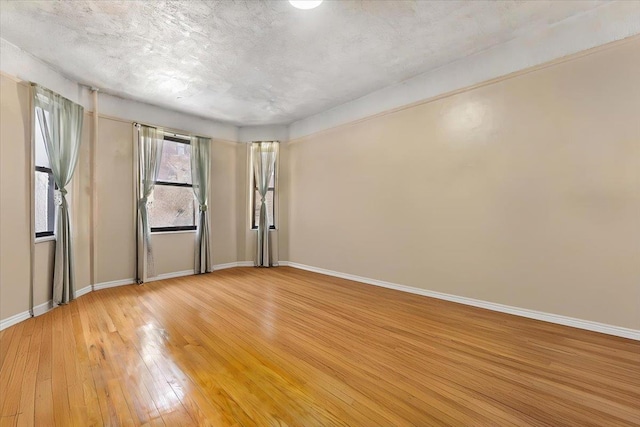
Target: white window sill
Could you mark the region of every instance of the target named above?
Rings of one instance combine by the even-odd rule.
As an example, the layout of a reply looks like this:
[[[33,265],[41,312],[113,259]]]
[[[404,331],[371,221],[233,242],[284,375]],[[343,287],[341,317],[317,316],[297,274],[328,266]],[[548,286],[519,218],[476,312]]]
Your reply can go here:
[[[49,241],[54,241],[56,240],[56,236],[54,234],[53,236],[49,236],[39,237],[36,238],[35,241],[36,244]]]

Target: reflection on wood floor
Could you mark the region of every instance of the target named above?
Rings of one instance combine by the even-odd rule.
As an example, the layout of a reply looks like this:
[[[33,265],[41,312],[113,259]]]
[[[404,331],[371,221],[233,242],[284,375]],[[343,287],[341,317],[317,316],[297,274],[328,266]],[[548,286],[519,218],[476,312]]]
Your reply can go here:
[[[202,275],[91,292],[64,306],[0,332],[0,405],[3,425],[72,426],[104,425],[327,426],[401,426],[412,425],[485,426],[504,425],[609,426],[640,425],[640,343],[628,340],[507,315],[293,269],[284,267],[273,269],[238,268]]]

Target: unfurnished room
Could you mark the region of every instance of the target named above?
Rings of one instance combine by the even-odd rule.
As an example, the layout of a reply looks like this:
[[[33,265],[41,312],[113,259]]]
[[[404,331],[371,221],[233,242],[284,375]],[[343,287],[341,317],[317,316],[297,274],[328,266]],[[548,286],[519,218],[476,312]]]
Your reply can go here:
[[[0,1],[0,426],[281,426],[546,426],[589,427],[640,426],[640,0],[508,0],[502,1],[340,0]]]

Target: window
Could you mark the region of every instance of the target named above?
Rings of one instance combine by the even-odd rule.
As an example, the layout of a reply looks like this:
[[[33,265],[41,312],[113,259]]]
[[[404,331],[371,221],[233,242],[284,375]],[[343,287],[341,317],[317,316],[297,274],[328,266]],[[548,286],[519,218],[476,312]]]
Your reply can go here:
[[[191,162],[190,158],[191,152],[190,140],[184,137],[165,135],[160,163],[160,168],[153,192],[149,199],[149,219],[152,232],[180,231],[185,230],[196,230],[196,218],[197,210],[191,182]]]
[[[36,111],[35,116],[35,148],[34,146],[35,156],[35,227],[36,237],[54,236],[55,210],[54,192],[55,186],[52,172],[46,150],[45,143],[45,139],[42,130],[39,117]]]
[[[270,178],[268,189],[265,199],[266,204],[267,220],[270,229],[275,229],[275,221],[276,189],[276,172],[278,165],[277,159],[274,171]],[[251,169],[252,200],[251,199],[253,215],[251,225],[252,229],[257,229],[260,215],[261,197],[258,191],[253,170],[253,163]]]

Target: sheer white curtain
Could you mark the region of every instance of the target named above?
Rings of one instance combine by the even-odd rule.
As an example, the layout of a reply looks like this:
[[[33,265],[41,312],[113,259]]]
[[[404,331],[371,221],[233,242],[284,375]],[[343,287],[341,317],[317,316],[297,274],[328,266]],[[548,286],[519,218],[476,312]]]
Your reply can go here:
[[[191,138],[191,170],[192,182],[194,194],[199,206],[199,210],[195,250],[195,270],[196,274],[206,273],[210,271],[211,258],[209,240],[208,199],[209,195],[210,159],[211,139],[193,136]]]
[[[139,283],[143,283],[154,274],[154,266],[150,236],[151,234],[148,212],[148,198],[152,194],[158,175],[160,167],[164,135],[162,129],[141,125],[137,125],[138,131],[138,173],[139,181],[137,251],[137,279]]]
[[[74,298],[75,286],[75,276],[71,233],[72,233],[66,187],[71,180],[77,164],[83,124],[83,107],[49,90],[34,84],[33,88],[34,104],[40,127],[56,187],[56,201],[57,207],[55,232],[56,240],[53,285],[53,300],[56,305],[68,303]]]
[[[254,142],[251,147],[252,153],[254,178],[257,190],[261,199],[255,202],[261,204],[258,225],[255,266],[264,267],[269,267],[274,265],[270,242],[270,230],[267,212],[266,196],[268,191],[269,183],[270,179],[274,172],[279,146],[277,141],[271,142]]]

